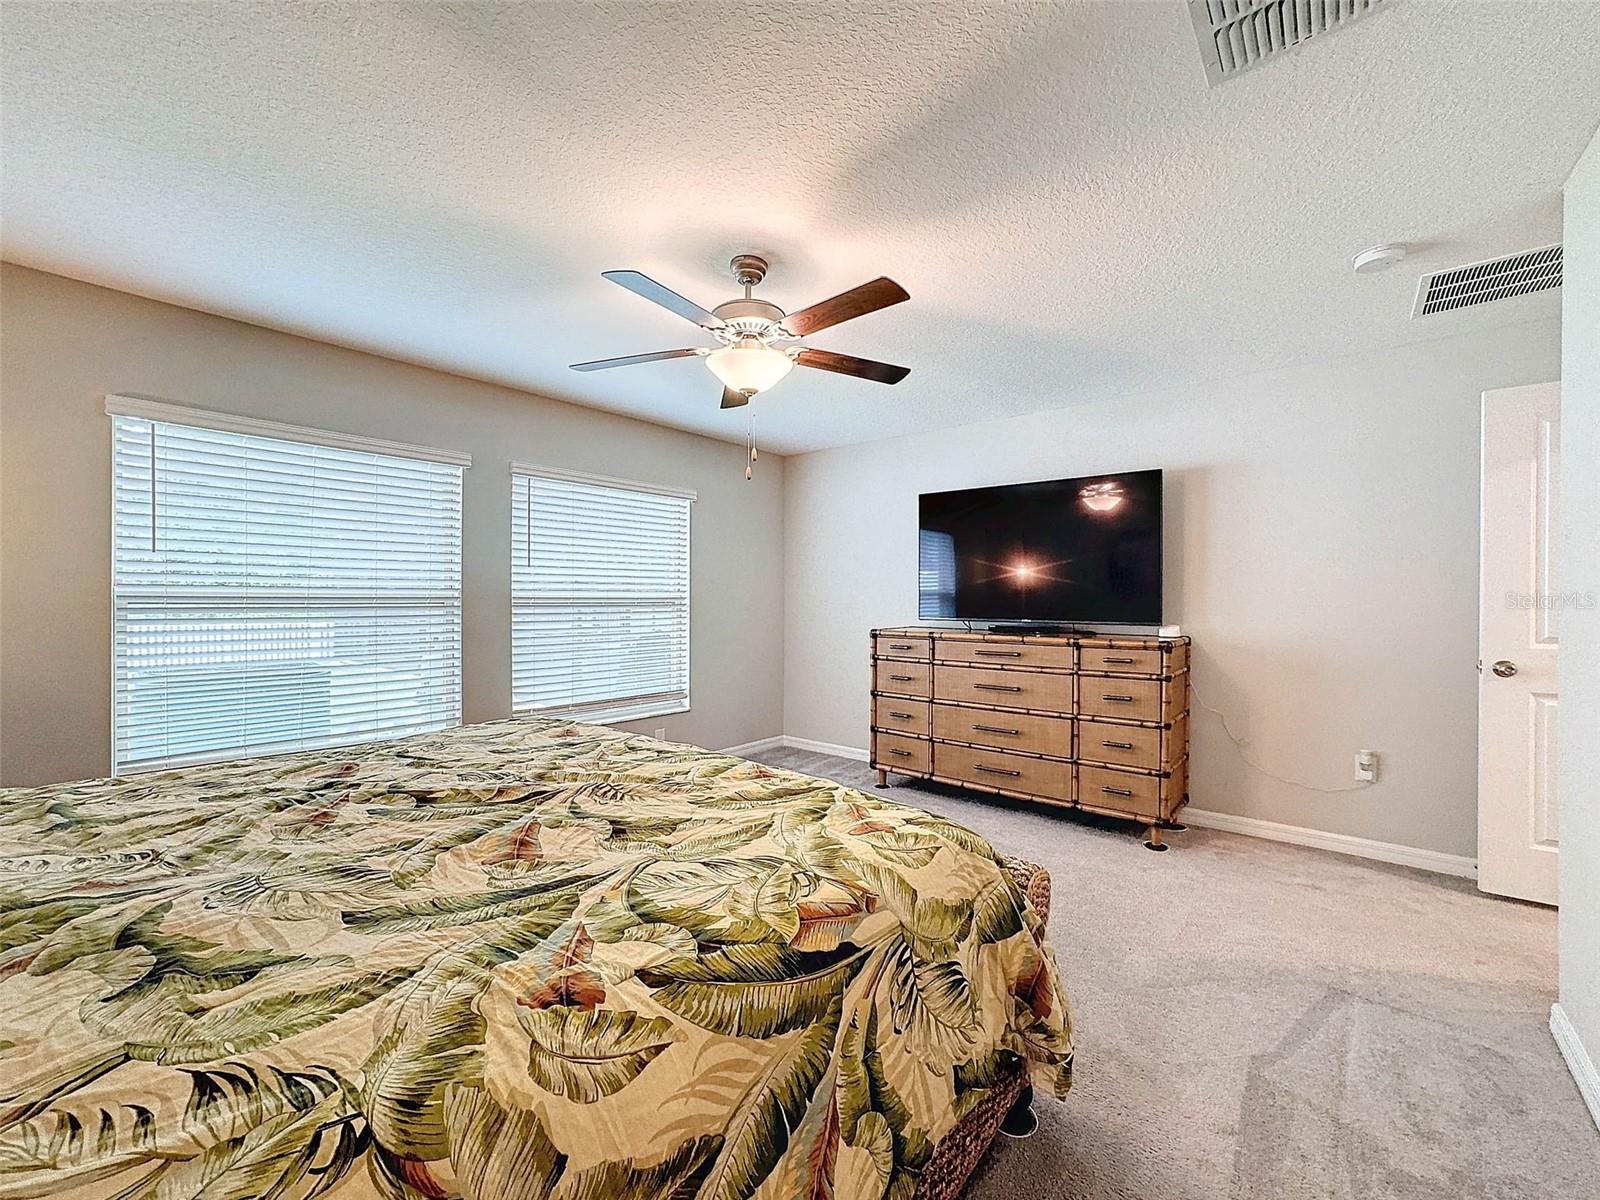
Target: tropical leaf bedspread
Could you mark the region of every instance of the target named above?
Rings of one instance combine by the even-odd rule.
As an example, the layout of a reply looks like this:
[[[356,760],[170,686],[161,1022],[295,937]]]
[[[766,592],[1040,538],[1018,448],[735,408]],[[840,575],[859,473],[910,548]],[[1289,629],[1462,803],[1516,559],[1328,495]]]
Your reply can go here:
[[[1069,1016],[1039,920],[984,840],[937,817],[806,776],[616,731],[546,720],[507,720],[385,743],[0,794],[0,1195],[232,1200],[261,1197],[711,1200],[912,1197],[937,1140],[1021,1059],[1058,1095],[1070,1082]]]

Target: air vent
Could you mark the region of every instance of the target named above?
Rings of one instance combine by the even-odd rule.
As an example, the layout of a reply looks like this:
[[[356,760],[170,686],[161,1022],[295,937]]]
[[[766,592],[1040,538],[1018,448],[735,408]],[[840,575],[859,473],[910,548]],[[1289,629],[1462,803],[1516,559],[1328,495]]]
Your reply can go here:
[[[1562,286],[1562,246],[1557,244],[1497,259],[1472,264],[1424,276],[1420,279],[1413,310],[1413,317],[1454,310]]]
[[[1212,87],[1263,62],[1279,56],[1312,37],[1349,24],[1381,6],[1386,0],[1187,0],[1208,79]]]

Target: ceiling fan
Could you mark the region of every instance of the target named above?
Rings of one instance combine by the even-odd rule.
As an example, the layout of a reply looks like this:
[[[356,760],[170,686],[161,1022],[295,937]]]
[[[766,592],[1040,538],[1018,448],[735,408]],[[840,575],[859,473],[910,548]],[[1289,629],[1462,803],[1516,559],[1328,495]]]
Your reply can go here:
[[[812,333],[909,299],[907,291],[884,276],[789,315],[768,301],[753,298],[750,291],[765,278],[769,263],[757,254],[739,254],[729,263],[736,282],[744,288],[744,297],[727,301],[709,311],[636,271],[606,271],[603,277],[704,328],[719,342],[719,346],[676,349],[572,364],[572,369],[584,372],[684,357],[700,357],[723,384],[722,408],[739,408],[783,379],[796,364],[889,384],[897,383],[909,374],[908,368],[804,346],[799,340]]]

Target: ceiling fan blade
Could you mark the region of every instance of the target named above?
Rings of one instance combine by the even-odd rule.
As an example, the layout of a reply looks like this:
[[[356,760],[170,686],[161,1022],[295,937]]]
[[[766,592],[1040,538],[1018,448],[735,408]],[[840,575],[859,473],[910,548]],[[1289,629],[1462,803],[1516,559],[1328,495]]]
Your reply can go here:
[[[590,361],[571,365],[571,369],[587,372],[643,363],[693,356],[701,353],[700,349],[686,348]]]
[[[733,390],[725,387],[723,393],[720,408],[727,409],[744,406],[749,403],[749,398],[742,393]]]
[[[603,277],[668,310],[696,324],[708,329],[722,328],[724,323],[712,313],[652,279],[636,271],[622,270],[601,272]]]
[[[909,368],[812,348],[804,348],[797,354],[795,361],[800,365],[858,377],[886,384],[896,384],[910,374]]]
[[[876,279],[787,316],[781,324],[796,337],[802,337],[834,325],[907,300],[910,296],[901,286],[886,277]]]

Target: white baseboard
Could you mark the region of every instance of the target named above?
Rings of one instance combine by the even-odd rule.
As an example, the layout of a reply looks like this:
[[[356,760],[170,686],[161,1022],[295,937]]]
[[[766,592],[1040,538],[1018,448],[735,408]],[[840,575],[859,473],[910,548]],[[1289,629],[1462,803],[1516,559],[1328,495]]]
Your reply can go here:
[[[784,736],[778,735],[737,745],[720,748],[718,752],[724,754],[740,757],[747,757],[752,754],[758,753],[785,745]]]
[[[1185,824],[1298,845],[1460,877],[1477,878],[1477,864],[1474,859],[1419,848],[1230,814],[1185,807],[1176,818]]]
[[[1180,821],[1195,826],[1298,845],[1465,878],[1477,878],[1477,864],[1474,859],[1430,850],[1230,814],[1186,807],[1177,815]],[[869,761],[869,752],[864,748],[829,743],[787,735],[729,749],[727,753],[751,753],[779,746],[835,756],[861,762]]]
[[[786,735],[782,739],[782,743],[785,747],[835,756],[861,762],[869,761],[869,753],[867,749],[817,741]]]
[[[1549,1024],[1553,1037],[1574,1079],[1593,1120],[1600,1127],[1600,1072],[1584,1047],[1560,1003],[1554,1003],[1551,1008]]]

